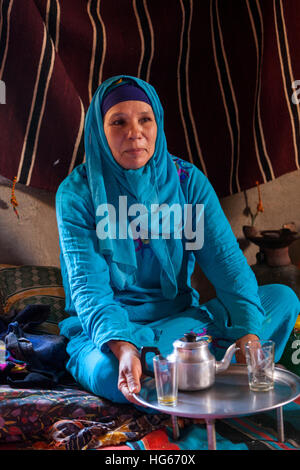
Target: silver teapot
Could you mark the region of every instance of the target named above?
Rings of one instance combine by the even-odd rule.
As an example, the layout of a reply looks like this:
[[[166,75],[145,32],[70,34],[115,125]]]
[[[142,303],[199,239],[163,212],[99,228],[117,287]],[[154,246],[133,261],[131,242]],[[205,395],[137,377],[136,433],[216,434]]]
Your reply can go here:
[[[209,350],[208,341],[198,336],[194,333],[186,333],[183,338],[178,339],[173,344],[174,349],[172,354],[167,357],[175,356],[178,368],[178,389],[182,391],[193,391],[205,389],[214,384],[215,380],[215,374],[226,370],[230,364],[233,355],[238,348],[235,343],[228,348],[222,360],[218,362]],[[154,373],[147,368],[145,358],[146,352],[153,352],[160,355],[159,348],[143,347],[141,350],[141,360],[143,373],[154,377]]]

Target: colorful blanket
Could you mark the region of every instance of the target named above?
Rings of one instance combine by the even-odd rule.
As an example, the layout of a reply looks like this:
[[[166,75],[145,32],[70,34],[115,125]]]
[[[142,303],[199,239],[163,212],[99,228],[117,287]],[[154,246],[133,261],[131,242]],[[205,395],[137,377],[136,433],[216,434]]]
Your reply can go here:
[[[117,405],[88,393],[76,387],[59,387],[55,390],[13,389],[6,385],[0,387],[0,449],[74,450],[207,450],[206,424],[201,420],[179,419],[180,437],[174,441],[170,417],[163,414],[147,414],[130,405]],[[298,450],[300,446],[300,398],[284,406],[285,439],[283,443],[277,441],[277,432],[276,409],[250,416],[216,421],[216,440],[217,450]]]
[[[129,436],[128,432],[136,426],[141,433],[143,427],[142,423],[144,418],[135,424],[132,419],[122,425],[118,430],[120,434],[119,438],[122,440],[122,434],[128,436],[124,446],[106,446],[103,436],[99,436],[99,429],[91,424],[81,422],[73,423],[67,421],[59,423],[52,428],[56,448],[69,448],[68,444],[74,441],[75,436],[79,437],[83,431],[86,436],[91,430],[90,440],[82,445],[82,449],[93,449],[106,450],[110,449],[145,450],[207,450],[207,441],[206,426],[204,422],[200,420],[179,419],[180,435],[179,440],[174,440],[170,420],[159,422],[156,415],[153,422],[148,422],[148,430],[151,426],[159,428],[136,440],[138,434]],[[296,450],[300,448],[300,403],[295,402],[285,407],[285,442],[277,442],[277,429],[276,412],[270,412],[249,417],[235,418],[216,421],[216,442],[217,450]],[[60,434],[58,428],[63,428],[63,435]],[[106,438],[110,438],[111,434],[107,432]]]

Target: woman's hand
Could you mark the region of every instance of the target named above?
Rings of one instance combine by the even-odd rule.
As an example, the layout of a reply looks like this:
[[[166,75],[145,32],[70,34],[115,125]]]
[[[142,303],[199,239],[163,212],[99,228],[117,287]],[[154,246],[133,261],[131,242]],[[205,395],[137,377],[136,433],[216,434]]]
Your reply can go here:
[[[246,363],[245,350],[245,344],[249,341],[257,340],[259,339],[256,335],[252,334],[248,334],[240,338],[236,341],[236,346],[240,348],[235,354],[237,363]]]
[[[117,341],[113,340],[108,343],[108,345],[119,361],[119,369],[118,388],[129,402],[141,405],[132,396],[133,393],[139,393],[141,388],[140,379],[142,374],[142,370],[139,353],[135,346],[133,344],[123,341]]]

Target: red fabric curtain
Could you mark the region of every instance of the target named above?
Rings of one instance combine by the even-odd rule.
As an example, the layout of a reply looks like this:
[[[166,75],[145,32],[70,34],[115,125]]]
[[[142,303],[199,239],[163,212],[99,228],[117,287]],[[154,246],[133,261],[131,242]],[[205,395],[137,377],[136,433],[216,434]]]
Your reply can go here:
[[[165,108],[165,127],[169,151],[177,156],[194,163],[208,176],[220,197],[235,193],[254,186],[256,181],[262,183],[299,168],[299,107],[297,91],[300,87],[300,20],[300,0],[24,0],[1,0],[0,23],[0,174],[29,186],[54,191],[75,166],[84,161],[84,117],[91,98],[98,85],[109,76],[123,73],[138,76],[154,85]]]

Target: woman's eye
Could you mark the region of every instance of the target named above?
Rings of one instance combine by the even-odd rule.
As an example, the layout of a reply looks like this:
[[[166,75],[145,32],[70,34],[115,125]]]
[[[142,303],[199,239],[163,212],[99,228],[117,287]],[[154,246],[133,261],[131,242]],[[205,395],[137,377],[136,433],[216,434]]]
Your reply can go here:
[[[124,124],[124,120],[122,119],[118,119],[114,121],[110,124],[113,125],[118,126]]]
[[[127,121],[125,119],[121,118],[120,119],[116,119],[111,122],[110,125],[113,126],[122,126],[126,125]],[[152,118],[148,116],[145,116],[141,118],[140,117],[139,122],[142,124],[153,121],[152,120]]]

